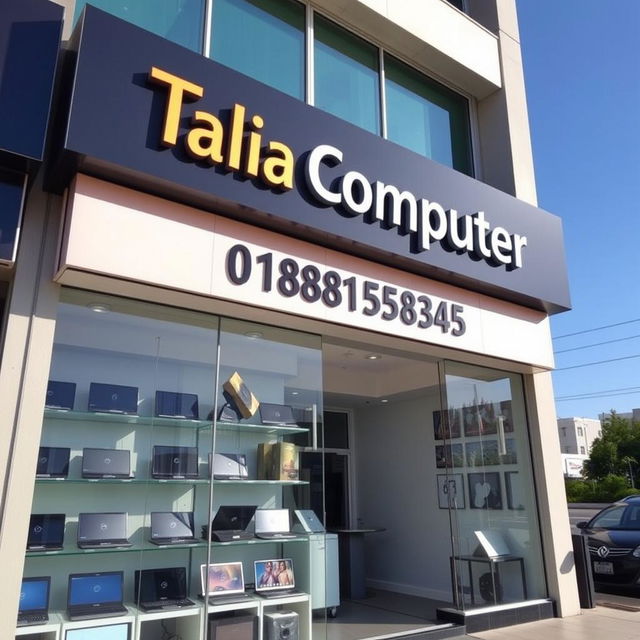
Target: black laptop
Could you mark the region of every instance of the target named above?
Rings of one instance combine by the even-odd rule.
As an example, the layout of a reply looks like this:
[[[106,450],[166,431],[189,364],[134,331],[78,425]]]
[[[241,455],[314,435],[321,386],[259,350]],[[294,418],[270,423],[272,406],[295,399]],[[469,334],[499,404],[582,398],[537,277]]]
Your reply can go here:
[[[92,412],[100,412],[137,415],[138,403],[138,388],[136,387],[92,382],[90,385],[89,396],[88,410]]]
[[[123,606],[123,571],[90,573],[80,574],[70,574],[68,580],[67,613],[70,620],[82,620],[95,618],[119,616],[128,614],[128,610]]]
[[[288,509],[257,509],[255,515],[255,537],[263,539],[287,539],[297,537],[297,534],[291,532],[290,523],[290,515]]]
[[[41,478],[65,478],[68,476],[70,455],[70,448],[41,446],[39,452],[36,473],[36,477]]]
[[[211,524],[211,539],[221,542],[229,542],[235,540],[252,539],[254,537],[253,533],[246,530],[257,509],[257,506],[238,506],[227,505],[220,506]],[[203,529],[203,537],[207,539],[206,525]]]
[[[173,568],[164,568],[140,570],[135,570],[135,603],[143,610],[160,610],[193,606],[195,602],[188,600],[186,570],[183,566]]]
[[[78,519],[77,543],[79,548],[85,549],[127,547],[132,546],[127,537],[127,513],[80,513]]]
[[[294,418],[292,408],[287,405],[274,404],[261,402],[259,409],[261,422],[266,425],[297,426],[297,423]]]
[[[72,410],[74,405],[76,387],[75,383],[50,380],[48,384],[45,403],[45,407],[49,408],[67,410]]]
[[[155,398],[155,415],[158,417],[170,417],[184,419],[199,420],[198,396],[194,394],[164,391],[156,391]]]
[[[50,551],[63,549],[65,521],[65,514],[31,514],[27,544],[27,551]]]
[[[159,545],[190,544],[198,543],[199,541],[194,535],[194,519],[193,512],[151,512],[151,535],[150,542]]]
[[[83,448],[82,471],[82,478],[100,478],[104,479],[113,478],[131,478],[130,461],[130,451],[121,449],[111,449]]]
[[[17,626],[22,626],[42,624],[48,622],[48,609],[51,577],[39,577],[23,578],[21,587],[17,621]]]
[[[152,473],[152,478],[169,479],[188,479],[198,478],[198,447],[169,446],[154,445],[153,450]]]
[[[216,453],[212,456],[209,452],[209,468],[211,473],[211,463],[213,458],[213,478],[217,480],[244,480],[248,479],[248,471],[246,459],[246,455],[237,453]]]

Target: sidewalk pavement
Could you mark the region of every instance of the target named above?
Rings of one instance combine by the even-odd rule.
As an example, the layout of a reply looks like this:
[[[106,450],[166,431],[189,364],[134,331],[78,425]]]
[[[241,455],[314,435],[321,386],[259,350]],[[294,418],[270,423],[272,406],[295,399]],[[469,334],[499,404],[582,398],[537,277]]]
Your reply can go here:
[[[598,593],[596,598],[600,605],[593,609],[583,609],[581,615],[564,618],[556,618],[488,631],[470,634],[466,637],[480,640],[640,640],[640,599]]]

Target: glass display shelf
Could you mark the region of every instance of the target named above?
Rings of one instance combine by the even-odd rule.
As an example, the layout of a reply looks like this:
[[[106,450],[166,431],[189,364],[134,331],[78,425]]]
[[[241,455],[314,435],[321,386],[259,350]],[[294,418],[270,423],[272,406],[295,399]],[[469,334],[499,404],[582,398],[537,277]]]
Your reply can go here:
[[[187,479],[122,478],[36,478],[36,484],[40,485],[75,484],[121,484],[142,485],[149,484],[153,485],[174,484],[207,484],[211,481],[207,478]],[[212,484],[229,485],[262,485],[285,486],[308,485],[309,481],[293,480],[262,480],[242,479],[219,480],[215,479]]]
[[[161,550],[165,551],[173,549],[202,549],[207,547],[208,543],[204,540],[193,544],[183,544],[157,545],[149,543],[127,547],[105,547],[93,549],[81,549],[76,546],[66,546],[60,550],[44,550],[30,551],[26,553],[26,558],[38,557],[69,556],[77,556],[89,554],[116,553],[125,553],[155,551]],[[294,538],[261,539],[255,538],[225,542],[212,541],[211,545],[215,547],[238,546],[286,543],[304,542],[308,540],[308,536],[301,535]]]
[[[209,420],[195,420],[172,418],[165,418],[112,413],[87,412],[51,409],[45,409],[44,414],[45,419],[82,422],[95,422],[117,424],[126,424],[159,427],[194,429],[211,429],[213,423]],[[308,428],[291,425],[267,425],[255,423],[245,423],[217,422],[217,429],[223,431],[238,431],[250,433],[265,433],[271,435],[284,435],[308,433]]]

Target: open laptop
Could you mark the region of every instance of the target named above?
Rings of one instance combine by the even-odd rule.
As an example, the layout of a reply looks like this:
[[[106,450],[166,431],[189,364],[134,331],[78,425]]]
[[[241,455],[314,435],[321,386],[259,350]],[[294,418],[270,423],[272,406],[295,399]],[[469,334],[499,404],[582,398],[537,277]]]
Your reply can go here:
[[[140,570],[135,570],[135,603],[143,610],[160,610],[195,606],[194,602],[187,598],[187,585],[186,570],[183,566],[173,568],[163,568]]]
[[[137,387],[90,382],[88,410],[94,412],[100,412],[137,415],[138,391]]]
[[[255,513],[255,537],[263,539],[285,539],[296,538],[297,534],[291,532],[289,510],[287,509],[257,509]]]
[[[131,478],[130,459],[130,451],[121,449],[111,449],[83,448],[82,471],[82,478]]]
[[[254,538],[253,533],[246,530],[257,509],[257,506],[235,506],[228,505],[224,506],[220,506],[211,524],[211,539],[221,542],[227,542],[235,540],[251,539]],[[206,540],[207,534],[206,525],[203,529],[203,536]]]
[[[226,562],[228,563],[201,564],[201,579],[202,597],[206,596],[209,600],[209,604],[213,605],[231,603],[248,599],[251,596],[245,592],[245,587],[242,562]]]
[[[39,451],[36,473],[36,477],[41,478],[64,478],[68,477],[70,454],[70,448],[64,447],[56,447],[40,446]]]
[[[158,417],[170,417],[184,419],[199,420],[198,396],[194,394],[165,391],[156,391],[155,398],[155,415]]]
[[[209,467],[211,471],[211,461],[213,458],[213,478],[217,480],[243,480],[248,479],[248,471],[246,459],[246,455],[237,453],[217,453],[213,454],[209,453]]]
[[[76,388],[76,383],[49,380],[46,394],[45,407],[48,408],[67,410],[73,410]]]
[[[287,405],[274,404],[261,402],[259,407],[261,423],[269,425],[283,425],[297,426],[297,423],[294,418],[292,408]]]
[[[48,609],[51,577],[39,577],[23,578],[21,587],[17,621],[17,626],[23,626],[41,624],[48,622]]]
[[[194,537],[194,516],[193,512],[151,512],[151,535],[150,542],[157,545],[191,544],[198,543],[198,539]]]
[[[31,514],[30,521],[27,544],[27,551],[50,551],[63,549],[65,521],[65,514]]]
[[[116,513],[80,513],[78,519],[77,543],[79,548],[85,549],[123,547],[128,547],[132,546],[127,537],[127,514],[122,512]]]
[[[78,620],[125,615],[129,612],[123,605],[123,571],[115,571],[107,572],[76,574],[70,574],[68,580],[67,613],[70,620]]]
[[[255,593],[263,597],[268,598],[286,597],[298,592],[295,589],[295,579],[293,567],[293,561],[290,559],[272,559],[268,560],[254,561],[255,581]]]
[[[187,479],[198,478],[198,447],[170,446],[155,445],[153,448],[152,477],[163,479]]]

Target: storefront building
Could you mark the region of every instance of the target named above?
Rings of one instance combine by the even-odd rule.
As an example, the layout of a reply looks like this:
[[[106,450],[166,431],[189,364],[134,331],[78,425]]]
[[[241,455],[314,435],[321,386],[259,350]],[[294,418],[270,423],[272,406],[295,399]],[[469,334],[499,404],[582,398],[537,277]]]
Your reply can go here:
[[[64,8],[44,0],[6,1],[7,31],[19,39],[21,25],[48,25],[55,42],[48,53],[49,89],[36,99],[49,117],[46,151],[19,166],[10,148],[2,157],[4,167],[23,176],[13,216],[23,221],[16,255],[6,259],[0,395],[5,409],[0,418],[3,493],[0,558],[5,568],[5,597],[0,600],[0,636],[76,640],[232,637],[323,639],[411,636],[453,637],[461,632],[579,612],[550,373],[553,363],[548,317],[570,307],[560,220],[537,207],[514,1],[447,2],[443,0],[212,0],[64,2]],[[34,610],[48,620],[15,628],[16,613]],[[192,601],[168,607],[167,597]]]

